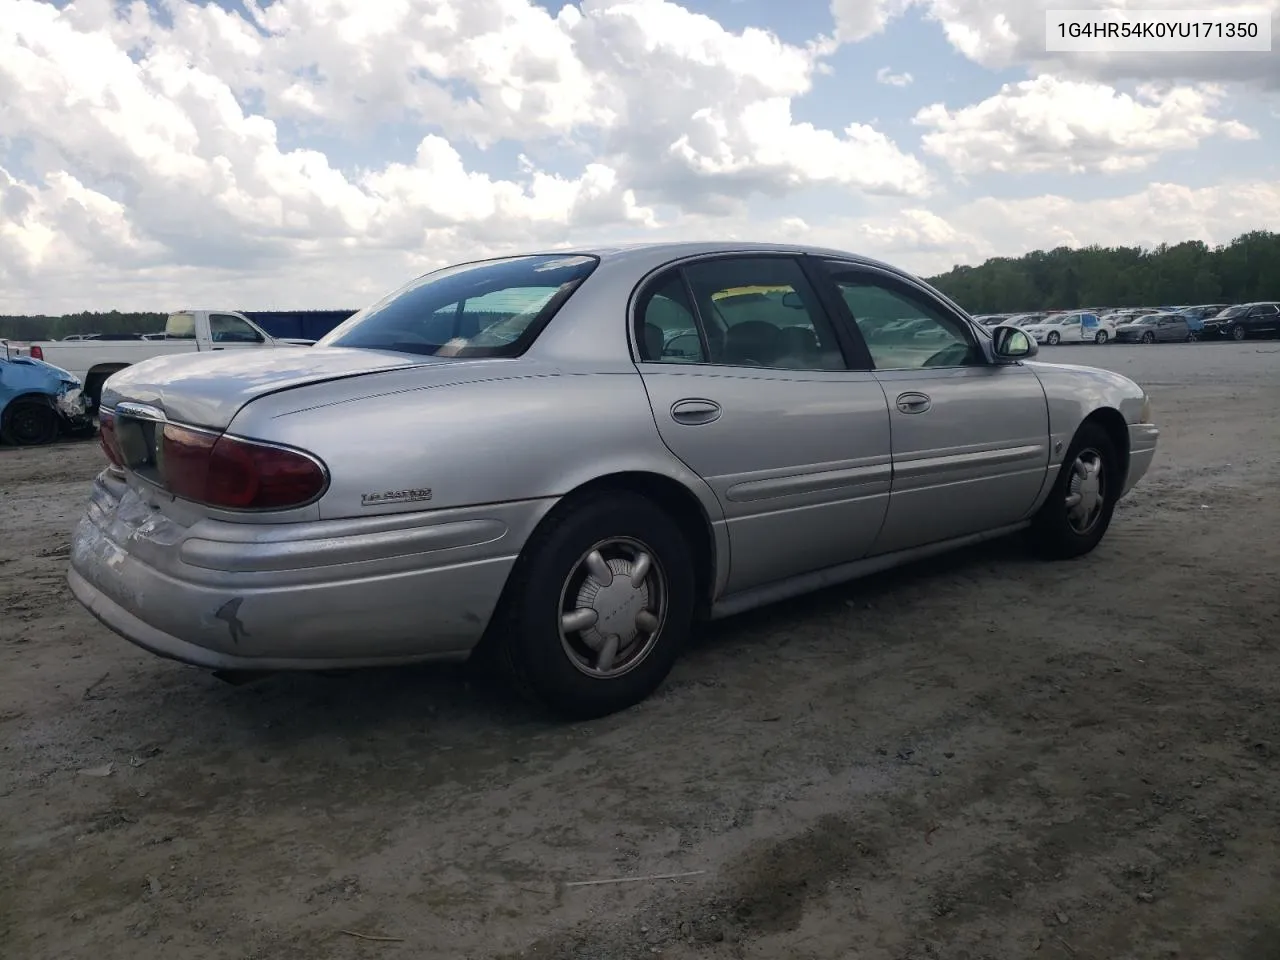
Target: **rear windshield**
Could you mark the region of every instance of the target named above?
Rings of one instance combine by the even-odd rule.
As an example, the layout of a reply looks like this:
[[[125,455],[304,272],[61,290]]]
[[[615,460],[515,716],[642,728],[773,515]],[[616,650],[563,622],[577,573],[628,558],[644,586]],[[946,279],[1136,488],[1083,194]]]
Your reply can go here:
[[[525,351],[548,321],[599,263],[593,256],[536,255],[497,259],[449,267],[424,275],[370,307],[360,311],[318,341],[317,346],[357,347],[443,357],[488,357],[515,356]]]

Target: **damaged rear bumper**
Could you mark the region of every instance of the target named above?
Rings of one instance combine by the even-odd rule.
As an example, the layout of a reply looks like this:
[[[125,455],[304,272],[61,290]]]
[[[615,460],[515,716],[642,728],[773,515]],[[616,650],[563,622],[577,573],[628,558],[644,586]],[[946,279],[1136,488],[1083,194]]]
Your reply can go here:
[[[519,549],[549,504],[541,502],[342,520],[269,524],[228,522],[203,518],[186,527],[152,505],[144,494],[107,470],[95,481],[88,509],[74,532],[68,583],[75,596],[99,621],[123,637],[158,655],[215,670],[319,670],[423,661],[464,659],[483,635]]]

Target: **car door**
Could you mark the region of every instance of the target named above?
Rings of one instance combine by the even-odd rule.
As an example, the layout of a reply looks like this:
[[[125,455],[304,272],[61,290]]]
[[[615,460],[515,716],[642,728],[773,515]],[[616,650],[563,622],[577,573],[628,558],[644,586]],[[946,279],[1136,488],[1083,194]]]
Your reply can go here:
[[[659,433],[670,450],[710,485],[724,510],[731,552],[727,594],[864,557],[872,546],[887,512],[891,478],[889,416],[884,393],[864,354],[853,352],[853,338],[838,330],[799,258],[779,255],[723,255],[683,261],[646,280],[632,302],[637,365],[645,385]]]
[[[1081,342],[1082,338],[1082,323],[1080,314],[1072,314],[1063,319],[1061,333],[1063,342]]]
[[[1029,366],[990,362],[971,325],[947,304],[917,284],[898,275],[866,265],[829,260],[823,263],[845,309],[844,320],[860,332],[867,314],[923,316],[945,336],[944,347],[932,339],[923,350],[916,345],[867,340],[867,347],[889,403],[893,473],[889,510],[872,553],[891,552],[1013,525],[1028,516],[1046,479],[1050,457],[1047,401],[1041,383]]]
[[[1246,321],[1246,329],[1251,334],[1271,332],[1280,332],[1280,307],[1270,302],[1253,306]]]

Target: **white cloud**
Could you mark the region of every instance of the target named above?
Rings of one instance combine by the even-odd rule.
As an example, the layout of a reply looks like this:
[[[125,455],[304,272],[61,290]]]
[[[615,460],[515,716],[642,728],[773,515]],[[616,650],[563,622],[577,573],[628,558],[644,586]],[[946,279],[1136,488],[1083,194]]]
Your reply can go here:
[[[923,163],[872,124],[808,122],[801,108],[836,39],[789,44],[763,28],[732,31],[669,0],[582,0],[551,12],[532,0],[288,0],[245,4],[253,21],[200,0],[162,0],[163,17],[141,1],[77,0],[61,8],[38,0],[0,1],[0,311],[219,304],[255,307],[359,306],[419,271],[464,256],[641,237],[778,237],[851,247],[925,272],[1060,241],[1065,229],[1087,241],[1217,238],[1277,222],[1274,186],[1249,182],[1199,191],[1168,185],[1116,200],[1083,202],[1060,197],[955,203]],[[926,151],[958,170],[1124,170],[1216,138],[1249,135],[1220,114],[1227,95],[1217,86],[1188,82],[1121,95],[1108,86],[1045,76],[967,107],[930,106],[919,113]],[[835,0],[840,43],[871,37],[912,5],[945,21],[953,43],[981,62],[1032,62],[1044,28],[1040,0]],[[469,159],[498,143],[498,155],[522,154],[514,169]],[[806,214],[759,220],[752,210],[784,208],[794,196]],[[883,68],[880,83],[906,84],[911,74]],[[301,150],[297,142],[339,145]]]
[[[1214,118],[1210,113],[1224,101],[1224,90],[1213,86],[1160,88],[1145,85],[1133,97],[1098,83],[1069,81],[1042,74],[1033,80],[1003,86],[995,95],[977,104],[952,111],[939,102],[919,111],[913,121],[931,131],[923,136],[924,150],[945,160],[957,173],[1000,172],[1118,172],[1145,168],[1166,152],[1192,149],[1211,138],[1256,139],[1257,132],[1236,121]]]
[[[890,67],[881,67],[876,72],[875,76],[878,83],[885,85],[897,87],[905,87],[910,85],[913,81],[912,73],[906,72],[893,73]]]
[[[253,22],[211,3],[165,0],[163,21],[141,0],[122,8],[112,0],[80,0],[62,9],[36,0],[5,0],[0,26],[0,160],[8,202],[22,211],[4,221],[2,241],[12,253],[0,266],[9,302],[61,286],[77,261],[138,270],[197,268],[246,275],[323,262],[353,264],[352,249],[432,251],[432,255],[564,242],[594,230],[644,230],[656,222],[654,209],[740,211],[751,194],[777,195],[818,183],[852,191],[921,196],[929,183],[922,164],[872,127],[855,123],[838,132],[792,120],[791,101],[811,89],[822,46],[796,47],[759,28],[733,32],[668,0],[588,0],[552,15],[531,0],[278,0],[268,5],[245,4]],[[322,151],[285,147],[279,124],[287,123],[349,141],[371,138],[389,120],[422,131],[412,161],[377,161],[368,169],[343,168]],[[524,158],[519,171],[500,177],[467,169],[455,145],[467,140],[482,147],[503,138],[530,145],[541,138],[582,161],[576,172],[551,172]],[[31,145],[20,164],[5,160],[4,143]]]

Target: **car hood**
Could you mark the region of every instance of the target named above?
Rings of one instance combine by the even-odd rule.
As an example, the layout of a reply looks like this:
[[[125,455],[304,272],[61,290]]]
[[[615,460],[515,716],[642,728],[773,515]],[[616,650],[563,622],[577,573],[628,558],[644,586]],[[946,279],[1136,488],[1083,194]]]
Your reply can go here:
[[[7,362],[24,366],[33,367],[50,376],[55,377],[62,382],[73,387],[82,387],[82,382],[76,375],[62,368],[42,360],[23,355],[24,356],[12,356],[8,358]]]
[[[463,360],[340,347],[308,347],[310,348],[189,354],[156,357],[134,364],[112,375],[103,386],[102,407],[110,408],[125,400],[157,407],[169,418],[189,425],[225,430],[240,409],[258,397],[328,381],[383,374],[417,368],[430,380],[444,383],[456,378],[471,379],[478,364],[492,364],[491,360]]]

